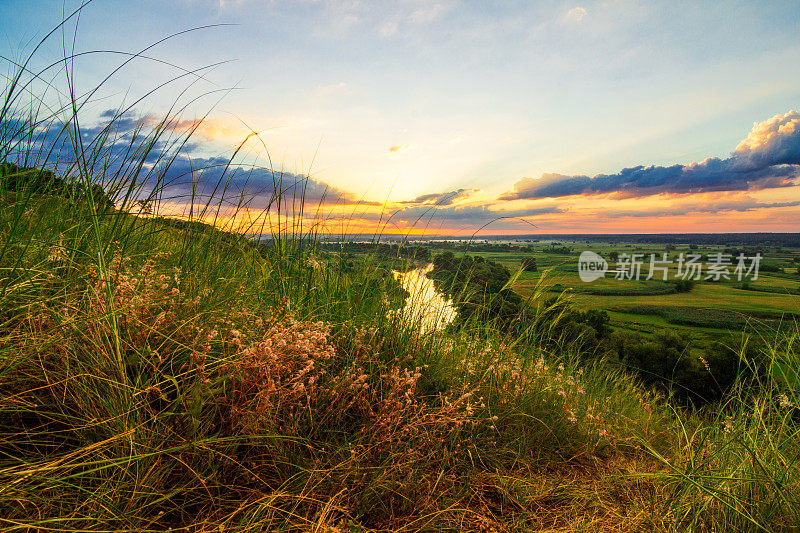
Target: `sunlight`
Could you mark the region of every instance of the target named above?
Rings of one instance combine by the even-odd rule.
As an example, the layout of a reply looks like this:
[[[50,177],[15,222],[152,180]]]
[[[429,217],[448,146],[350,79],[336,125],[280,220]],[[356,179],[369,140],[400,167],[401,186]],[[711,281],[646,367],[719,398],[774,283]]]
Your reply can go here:
[[[436,290],[433,281],[425,276],[434,269],[433,264],[429,263],[426,267],[413,269],[407,272],[392,271],[394,279],[398,281],[404,290],[410,293],[406,299],[404,307],[398,310],[390,311],[390,316],[398,317],[402,321],[409,324],[419,324],[420,333],[424,334],[428,332],[442,330],[457,317],[457,312],[453,305],[452,300],[446,299]]]

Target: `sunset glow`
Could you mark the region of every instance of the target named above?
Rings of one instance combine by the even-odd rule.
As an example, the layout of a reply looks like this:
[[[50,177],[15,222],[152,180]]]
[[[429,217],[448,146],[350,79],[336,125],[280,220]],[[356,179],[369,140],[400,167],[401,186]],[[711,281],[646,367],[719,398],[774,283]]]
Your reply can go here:
[[[188,182],[208,192],[222,171],[233,180],[223,204],[247,197],[247,205],[235,215],[208,210],[198,218],[244,229],[278,219],[263,212],[275,190],[274,175],[287,176],[293,195],[305,187],[304,226],[335,232],[464,235],[476,234],[795,231],[800,221],[800,71],[787,66],[800,64],[799,7],[791,2],[732,6],[723,2],[676,8],[672,3],[623,0],[569,4],[519,1],[500,6],[453,0],[380,3],[340,0],[287,2],[183,0],[172,2],[97,2],[80,14],[76,50],[148,52],[106,81],[81,114],[84,127],[96,133],[113,120],[117,142],[160,128],[175,144],[185,142],[173,164],[175,195],[159,201],[160,214],[189,218]],[[48,2],[9,2],[0,7],[0,28],[6,37],[5,57],[19,57],[19,43],[33,42],[61,19],[62,3]],[[113,52],[81,54],[79,86],[91,87],[127,59]],[[148,46],[183,29],[163,46]]]

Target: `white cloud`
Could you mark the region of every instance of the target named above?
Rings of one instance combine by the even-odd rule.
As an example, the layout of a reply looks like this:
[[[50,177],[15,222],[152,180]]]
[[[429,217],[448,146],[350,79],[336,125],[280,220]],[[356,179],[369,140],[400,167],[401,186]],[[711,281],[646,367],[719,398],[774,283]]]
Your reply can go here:
[[[567,13],[566,18],[570,20],[580,21],[586,16],[587,12],[586,8],[580,7],[576,7],[571,9]]]
[[[433,22],[448,10],[448,8],[441,4],[434,4],[434,5],[414,11],[411,15],[410,19],[412,23],[419,24],[427,24]]]
[[[350,86],[345,82],[340,82],[332,84],[324,85],[319,85],[314,89],[313,93],[316,98],[321,98],[337,94],[340,94],[348,91]]]
[[[784,114],[778,114],[767,120],[755,123],[747,138],[742,141],[736,148],[736,152],[743,153],[769,148],[780,143],[785,138],[793,136],[796,132],[800,132],[800,114],[797,110],[792,110]]]

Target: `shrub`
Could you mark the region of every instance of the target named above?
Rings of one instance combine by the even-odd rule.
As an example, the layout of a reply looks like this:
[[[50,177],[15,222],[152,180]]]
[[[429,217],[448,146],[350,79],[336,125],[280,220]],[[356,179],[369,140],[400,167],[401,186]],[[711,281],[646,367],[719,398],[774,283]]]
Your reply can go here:
[[[73,180],[64,179],[55,175],[52,171],[28,167],[21,167],[11,162],[3,161],[0,165],[0,188],[17,193],[60,196],[84,203],[90,195],[98,212],[104,212],[114,207],[114,202],[99,183],[92,184],[87,188]]]
[[[686,293],[691,291],[694,287],[696,282],[692,279],[680,279],[672,281],[675,287],[675,291],[679,293]]]

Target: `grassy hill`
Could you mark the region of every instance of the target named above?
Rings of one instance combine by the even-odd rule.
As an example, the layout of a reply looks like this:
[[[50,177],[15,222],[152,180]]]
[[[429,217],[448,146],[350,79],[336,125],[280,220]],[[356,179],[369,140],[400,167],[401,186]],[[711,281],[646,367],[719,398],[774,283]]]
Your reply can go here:
[[[266,250],[224,232],[116,211],[102,213],[49,195],[22,200],[4,191],[1,210],[0,375],[0,521],[7,530],[192,530],[257,531],[269,529],[328,530],[597,530],[786,530],[797,521],[797,380],[796,333],[773,341],[757,383],[740,383],[725,400],[700,412],[686,411],[599,360],[588,364],[550,353],[531,336],[518,337],[472,322],[453,330],[420,336],[412,325],[390,322],[383,294],[392,295],[392,278],[366,261],[344,271],[335,261],[310,263],[315,249],[287,240]]]

